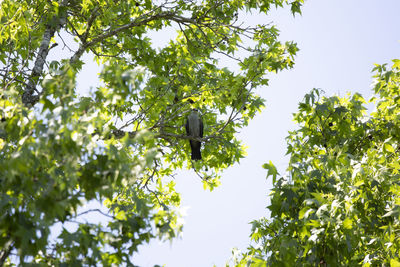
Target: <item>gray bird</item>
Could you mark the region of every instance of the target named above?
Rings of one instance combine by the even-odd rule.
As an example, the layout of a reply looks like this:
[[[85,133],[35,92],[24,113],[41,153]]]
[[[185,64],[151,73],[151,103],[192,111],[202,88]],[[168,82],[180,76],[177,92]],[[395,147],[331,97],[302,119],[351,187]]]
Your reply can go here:
[[[186,123],[186,131],[188,136],[202,138],[203,136],[203,122],[201,117],[197,109],[193,109],[189,115],[188,115]],[[201,152],[201,142],[196,140],[188,140],[190,141],[191,151],[191,159],[194,160],[200,160],[202,159]]]

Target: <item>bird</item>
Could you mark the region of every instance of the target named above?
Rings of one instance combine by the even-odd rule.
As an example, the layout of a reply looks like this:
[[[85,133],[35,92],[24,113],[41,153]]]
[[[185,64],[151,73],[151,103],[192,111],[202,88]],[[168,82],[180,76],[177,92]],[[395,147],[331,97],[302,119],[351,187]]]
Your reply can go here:
[[[197,109],[192,109],[191,113],[188,116],[186,122],[186,132],[189,137],[203,138],[203,122],[201,117]],[[200,160],[202,159],[201,152],[201,141],[193,140],[189,140],[191,148],[191,159],[194,160]]]

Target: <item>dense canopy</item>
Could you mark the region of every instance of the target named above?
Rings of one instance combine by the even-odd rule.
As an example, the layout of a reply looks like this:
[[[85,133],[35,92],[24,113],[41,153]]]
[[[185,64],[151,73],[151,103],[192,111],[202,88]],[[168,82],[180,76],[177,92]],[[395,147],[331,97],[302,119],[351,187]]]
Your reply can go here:
[[[297,47],[293,42],[280,43],[278,39],[278,30],[272,25],[247,25],[241,15],[246,12],[259,12],[267,14],[270,8],[289,4],[292,13],[299,13],[302,0],[234,1],[209,0],[205,1],[175,0],[156,1],[144,0],[61,0],[57,1],[5,0],[0,3],[0,153],[0,263],[20,263],[94,265],[132,264],[135,260],[131,256],[138,246],[155,237],[167,239],[175,237],[183,227],[179,217],[180,196],[174,189],[174,173],[183,167],[191,168],[202,178],[207,189],[218,185],[218,173],[244,157],[244,149],[235,136],[236,131],[247,124],[263,106],[263,100],[255,92],[256,88],[269,82],[265,74],[292,67]],[[190,162],[188,138],[184,131],[184,120],[191,108],[198,108],[202,112],[204,123],[202,161]],[[103,69],[99,76],[102,85],[85,88],[85,93],[77,90],[77,76],[87,63],[82,56],[87,52]],[[166,29],[176,29],[176,37],[172,37],[164,47],[156,47],[151,35]],[[99,221],[87,220],[86,214],[98,214],[103,218]],[[104,208],[89,208],[92,201],[101,203]],[[220,59],[229,60],[231,68],[224,67]],[[55,54],[62,59],[50,60]]]

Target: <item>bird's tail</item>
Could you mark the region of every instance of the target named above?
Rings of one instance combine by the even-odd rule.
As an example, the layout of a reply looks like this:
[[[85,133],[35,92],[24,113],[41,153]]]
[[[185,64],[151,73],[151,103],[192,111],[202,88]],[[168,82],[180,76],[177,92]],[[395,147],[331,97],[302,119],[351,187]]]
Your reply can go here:
[[[193,160],[200,160],[202,159],[200,147],[198,148],[192,149],[191,158]]]

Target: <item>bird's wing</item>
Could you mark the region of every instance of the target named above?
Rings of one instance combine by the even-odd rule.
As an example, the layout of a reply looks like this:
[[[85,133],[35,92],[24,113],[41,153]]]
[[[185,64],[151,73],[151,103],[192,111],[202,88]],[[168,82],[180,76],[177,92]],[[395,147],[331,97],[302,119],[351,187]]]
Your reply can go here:
[[[190,135],[189,123],[189,119],[187,118],[185,126],[187,135]]]
[[[201,116],[199,116],[200,128],[199,126],[200,130],[200,134],[199,132],[201,139],[203,136],[203,130],[204,126],[203,125],[203,121]]]

